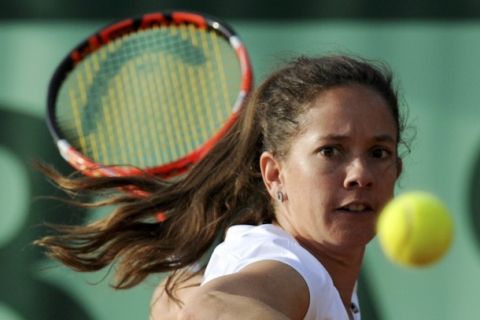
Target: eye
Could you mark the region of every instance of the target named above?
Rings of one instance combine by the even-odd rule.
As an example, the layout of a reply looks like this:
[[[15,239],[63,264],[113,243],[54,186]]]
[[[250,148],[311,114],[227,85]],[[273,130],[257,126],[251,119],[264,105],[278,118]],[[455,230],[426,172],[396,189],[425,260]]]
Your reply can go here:
[[[371,156],[374,158],[380,159],[384,159],[390,157],[392,153],[389,149],[382,147],[378,147],[371,150]]]
[[[340,150],[338,147],[332,146],[326,146],[319,149],[320,156],[321,155],[326,158],[332,158],[337,156],[340,155]]]

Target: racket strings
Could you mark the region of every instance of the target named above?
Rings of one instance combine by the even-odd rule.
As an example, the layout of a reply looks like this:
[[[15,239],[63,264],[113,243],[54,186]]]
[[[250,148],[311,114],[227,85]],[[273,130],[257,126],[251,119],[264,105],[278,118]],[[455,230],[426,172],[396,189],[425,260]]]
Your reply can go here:
[[[235,51],[226,40],[213,31],[198,29],[191,25],[173,25],[137,32],[111,42],[82,61],[69,75],[60,91],[57,106],[57,121],[67,140],[81,152],[96,162],[108,165],[127,164],[142,167],[151,167],[165,164],[189,154],[210,139],[222,126],[231,113],[241,85],[241,70]]]

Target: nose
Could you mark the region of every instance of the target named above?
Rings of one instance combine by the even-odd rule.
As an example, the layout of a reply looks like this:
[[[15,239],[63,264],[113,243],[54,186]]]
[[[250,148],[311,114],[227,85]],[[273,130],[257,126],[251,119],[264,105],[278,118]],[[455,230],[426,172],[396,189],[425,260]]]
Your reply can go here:
[[[373,186],[374,178],[370,168],[361,158],[355,158],[347,165],[346,169],[344,183],[344,188],[348,189],[365,188],[369,188]]]

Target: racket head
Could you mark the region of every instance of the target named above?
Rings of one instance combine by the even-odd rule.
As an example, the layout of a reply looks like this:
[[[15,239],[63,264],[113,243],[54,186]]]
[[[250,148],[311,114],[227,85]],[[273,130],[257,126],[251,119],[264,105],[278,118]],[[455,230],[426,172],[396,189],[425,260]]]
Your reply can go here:
[[[183,173],[200,160],[234,123],[253,86],[253,79],[250,61],[245,46],[231,27],[218,19],[197,13],[178,11],[163,13],[150,13],[137,18],[127,19],[108,25],[83,41],[67,55],[57,68],[50,82],[47,100],[47,124],[63,158],[79,171],[89,176],[121,176],[148,173],[168,178]]]

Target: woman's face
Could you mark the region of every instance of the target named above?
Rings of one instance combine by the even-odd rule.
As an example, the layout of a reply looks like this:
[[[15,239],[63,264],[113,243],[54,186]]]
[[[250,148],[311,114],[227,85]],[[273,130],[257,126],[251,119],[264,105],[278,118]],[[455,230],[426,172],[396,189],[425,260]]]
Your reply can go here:
[[[261,162],[264,179],[272,196],[281,191],[284,195],[284,199],[276,208],[277,222],[304,245],[337,248],[347,248],[365,246],[374,236],[377,216],[386,203],[393,195],[395,182],[400,172],[401,165],[397,157],[397,129],[392,115],[384,99],[372,89],[359,85],[350,85],[330,89],[321,94],[307,111],[300,119],[300,133],[293,138],[287,155],[281,161],[264,153]]]

